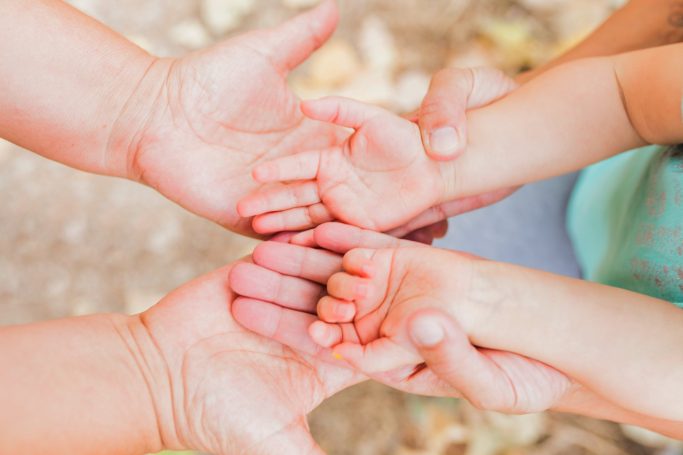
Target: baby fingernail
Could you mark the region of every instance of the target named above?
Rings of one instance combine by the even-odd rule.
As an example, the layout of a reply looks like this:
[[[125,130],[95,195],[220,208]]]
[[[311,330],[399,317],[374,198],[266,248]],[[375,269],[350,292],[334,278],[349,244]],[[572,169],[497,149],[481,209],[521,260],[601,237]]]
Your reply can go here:
[[[460,139],[456,130],[451,127],[443,127],[432,132],[430,136],[430,147],[433,152],[439,155],[446,156],[451,154],[459,148],[460,144]]]
[[[425,347],[432,347],[440,343],[444,339],[445,335],[443,328],[436,319],[429,317],[423,317],[418,319],[412,324],[411,333],[412,338],[417,345]]]

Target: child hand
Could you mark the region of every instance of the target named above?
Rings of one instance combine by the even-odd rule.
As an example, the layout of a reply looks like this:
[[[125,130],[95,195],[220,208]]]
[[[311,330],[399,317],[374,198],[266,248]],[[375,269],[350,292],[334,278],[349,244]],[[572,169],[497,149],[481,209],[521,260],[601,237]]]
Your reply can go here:
[[[423,151],[419,130],[416,125],[381,108],[342,98],[327,98],[303,103],[301,108],[308,117],[355,129],[355,133],[344,144],[325,150],[315,150],[261,164],[254,169],[253,176],[258,182],[283,183],[273,189],[256,192],[241,201],[237,208],[242,217],[255,216],[253,227],[257,232],[264,234],[310,228],[334,218],[364,228],[385,231],[402,225],[429,208],[442,202],[452,183],[451,164],[432,161]]]
[[[327,223],[310,232],[299,234],[289,239],[290,244],[267,242],[259,245],[254,254],[256,266],[244,264],[234,270],[230,278],[232,289],[244,297],[237,298],[232,307],[233,314],[240,323],[257,333],[319,358],[332,361],[332,351],[321,347],[312,340],[306,332],[306,328],[319,323],[315,313],[322,285],[342,269],[342,255],[355,248],[420,250],[428,258],[432,250],[414,243],[396,239],[385,235],[337,223]],[[559,402],[560,398],[572,384],[571,379],[554,369],[534,360],[508,352],[478,349],[471,345],[464,331],[454,319],[443,312],[427,308],[418,310],[407,319],[406,343],[412,343],[420,365],[425,361],[428,368],[417,368],[412,364],[400,374],[371,373],[373,379],[406,392],[427,395],[459,397],[463,396],[479,407],[503,412],[522,413],[544,410]],[[425,320],[438,323],[443,330],[444,339],[435,343],[418,336],[419,330],[425,328]],[[356,329],[352,322],[340,326],[349,339],[357,339]],[[461,256],[462,263],[467,262],[467,257]],[[340,365],[344,361],[333,360]]]
[[[317,309],[321,321],[314,322],[309,329],[310,337],[321,346],[332,349],[338,357],[372,378],[384,382],[398,381],[408,383],[423,374],[425,361],[432,372],[480,408],[504,412],[523,413],[544,411],[559,403],[574,385],[568,377],[542,362],[505,352],[476,348],[471,344],[463,327],[470,327],[485,319],[468,303],[474,301],[469,288],[473,276],[475,260],[467,256],[437,249],[404,247],[387,249],[354,249],[343,257],[343,271],[332,276],[327,284],[328,294],[319,301]]]
[[[468,287],[472,273],[472,260],[460,259],[457,254],[441,250],[421,248],[403,248],[399,249],[355,249],[344,255],[342,272],[332,275],[327,284],[328,296],[323,297],[318,304],[317,310],[320,321],[313,324],[310,329],[310,336],[323,347],[333,347],[338,354],[357,368],[368,374],[387,372],[404,367],[417,365],[423,362],[407,331],[408,320],[415,311],[426,308],[439,309],[462,318],[467,316],[465,311],[459,311],[469,294]],[[350,324],[353,330],[346,328]]]

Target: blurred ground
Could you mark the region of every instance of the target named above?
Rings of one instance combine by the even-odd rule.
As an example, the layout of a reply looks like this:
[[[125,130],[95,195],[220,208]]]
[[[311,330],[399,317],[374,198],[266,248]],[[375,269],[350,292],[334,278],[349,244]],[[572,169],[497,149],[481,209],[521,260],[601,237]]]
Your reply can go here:
[[[177,286],[249,252],[253,244],[180,210],[152,191],[127,182],[86,175],[36,157],[0,141],[0,278],[0,323],[7,324],[104,311],[140,312]],[[423,95],[432,72],[446,65],[495,65],[512,72],[541,63],[579,39],[609,14],[619,1],[600,0],[342,0],[342,27],[331,43],[291,79],[303,97],[339,93],[406,111],[415,107]],[[310,419],[316,437],[332,455],[461,455],[681,454],[680,447],[632,430],[627,437],[618,426],[586,419],[540,415],[509,417],[476,411],[459,401],[413,398],[371,383],[351,389],[328,401]],[[72,0],[74,4],[158,55],[178,55],[249,28],[275,24],[314,1],[300,0]]]

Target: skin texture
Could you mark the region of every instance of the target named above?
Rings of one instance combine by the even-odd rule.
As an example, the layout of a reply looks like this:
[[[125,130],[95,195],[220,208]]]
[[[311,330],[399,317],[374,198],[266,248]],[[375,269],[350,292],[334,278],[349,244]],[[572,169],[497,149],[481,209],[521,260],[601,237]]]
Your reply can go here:
[[[400,226],[441,201],[442,196],[447,193],[448,177],[452,173],[442,170],[449,165],[442,165],[429,159],[422,150],[418,128],[412,123],[380,108],[341,98],[329,98],[303,103],[303,111],[311,118],[354,129],[355,133],[342,145],[328,149],[311,151],[259,165],[254,170],[254,178],[259,182],[285,184],[255,194],[240,201],[238,208],[240,214],[245,217],[255,216],[254,227],[257,232],[266,233],[310,228],[330,219],[338,219],[357,226],[383,231]],[[392,205],[385,204],[386,200],[392,200]]]
[[[332,275],[327,285],[328,294],[319,301],[317,312],[323,322],[316,322],[310,328],[311,337],[322,346],[330,347],[359,370],[369,374],[381,373],[418,365],[423,361],[408,332],[409,319],[417,310],[427,308],[448,313],[460,323],[476,345],[496,349],[505,349],[543,361],[569,374],[618,403],[635,411],[673,420],[683,420],[677,405],[672,405],[683,370],[672,347],[683,341],[679,328],[683,323],[683,314],[671,304],[645,296],[599,285],[561,278],[500,264],[466,258],[454,252],[432,249],[399,248],[395,249],[355,249],[346,254],[343,261],[343,272]],[[630,333],[638,342],[614,340],[624,333]],[[601,346],[601,353],[594,353],[583,346]],[[540,312],[537,302],[547,300],[546,308]],[[632,356],[639,358],[639,365],[633,365]],[[631,393],[634,387],[641,392],[636,397]],[[643,367],[648,371],[648,378],[642,378]],[[614,321],[613,314],[627,314]],[[580,297],[581,305],[573,304]]]
[[[187,209],[239,233],[254,235],[250,220],[241,218],[236,211],[236,201],[262,186],[250,179],[250,170],[259,163],[312,148],[333,146],[348,134],[333,126],[305,118],[300,109],[299,101],[287,84],[286,75],[328,39],[336,27],[338,15],[334,1],[326,1],[321,6],[274,29],[249,33],[177,60],[156,60],[132,97],[131,108],[121,116],[122,131],[114,131],[114,137],[131,138],[111,141],[115,144],[128,143],[125,149],[127,175],[152,187]],[[154,100],[150,107],[140,111],[145,99]],[[138,131],[131,132],[127,125],[141,125]]]
[[[330,215],[364,227],[385,231],[408,224],[412,230],[420,226],[408,223],[426,209],[433,217],[426,220],[427,225],[438,221],[438,216],[452,214],[451,208],[428,209],[451,200],[460,205],[469,204],[473,207],[485,200],[495,200],[509,193],[509,188],[574,171],[646,143],[632,123],[622,96],[625,91],[614,74],[626,61],[636,65],[646,61],[650,51],[646,53],[577,61],[550,70],[502,99],[467,114],[469,137],[468,151],[456,161],[445,163],[425,159],[417,129],[414,124],[379,109],[342,99],[327,99],[313,103],[304,110],[317,112],[314,116],[358,128],[346,148],[311,152],[300,157],[282,159],[256,168],[253,175],[260,181],[300,181],[255,193],[240,202],[239,211],[244,216],[265,214],[254,219],[256,228],[269,231],[301,229],[328,219]],[[383,121],[381,127],[373,123],[375,119]],[[554,118],[563,120],[559,122],[548,122]]]
[[[5,88],[0,95],[0,136],[35,152],[83,171],[126,178],[149,185],[171,200],[193,212],[238,233],[256,236],[249,221],[236,214],[236,201],[262,186],[248,177],[252,167],[261,162],[315,148],[339,145],[349,136],[345,129],[306,118],[300,110],[299,101],[287,85],[287,74],[325,42],[335,29],[339,15],[334,0],[329,0],[275,28],[248,33],[174,60],[155,58],[106,27],[63,2],[55,0],[29,0],[22,2],[0,0],[0,67],[0,80]],[[429,241],[443,230],[443,224],[415,234],[423,241]],[[41,46],[25,46],[42,36]]]
[[[143,314],[141,318],[162,358],[166,377],[159,377],[169,395],[158,399],[168,408],[157,410],[160,415],[172,416],[161,429],[165,447],[181,447],[223,454],[269,454],[273,453],[298,454],[322,454],[309,433],[305,416],[325,399],[346,387],[360,381],[363,377],[330,363],[331,358],[319,353],[317,358],[294,350],[250,333],[235,322],[231,315],[236,296],[229,290],[228,281],[232,265],[197,280],[171,294],[159,304]]]
[[[439,160],[457,159],[465,152],[469,140],[466,111],[480,106],[477,101],[484,94],[482,106],[496,100],[486,99],[489,94],[499,93],[506,96],[505,87],[512,87],[508,80],[495,74],[495,70],[485,69],[458,69],[450,68],[439,72],[433,77],[429,92],[425,98],[415,119],[419,123],[425,151],[432,159]],[[516,79],[517,84],[524,84],[552,68],[578,59],[612,55],[680,42],[683,37],[683,4],[678,0],[632,0],[616,12],[584,40],[564,54],[535,70],[519,75]],[[448,202],[433,208],[404,227],[391,232],[392,235],[401,235],[424,224],[451,217],[493,204],[511,195],[516,190],[508,189]],[[430,141],[432,133],[444,127],[455,129],[457,141],[445,150],[433,150]]]
[[[405,321],[411,331],[412,341],[429,367],[420,364],[385,372],[371,373],[371,378],[401,390],[428,395],[465,397],[481,408],[509,413],[523,413],[549,409],[644,426],[675,437],[683,437],[683,425],[678,422],[628,410],[543,363],[513,353],[473,347],[463,326],[446,312],[431,308],[421,308]],[[431,250],[413,243],[399,240],[374,232],[336,223],[329,223],[302,234],[281,236],[280,240],[291,244],[268,242],[259,246],[254,254],[255,265],[236,267],[230,278],[231,287],[244,297],[236,300],[232,310],[236,320],[255,332],[309,353],[331,356],[329,349],[316,344],[305,332],[305,328],[317,323],[317,299],[323,292],[322,286],[334,274],[342,270],[342,254],[357,248],[389,248],[403,250],[419,249],[422,254],[429,254]],[[415,337],[415,328],[423,321],[438,325],[443,335],[442,339],[425,343]],[[482,326],[511,339],[519,338],[521,334],[499,328],[494,317]],[[292,304],[291,291],[298,288],[305,288],[307,297]],[[517,319],[525,320],[543,315],[535,307],[529,316],[517,308],[513,313],[521,313]],[[350,336],[357,337],[355,328],[345,323],[341,329]],[[604,357],[600,356],[593,369],[601,376]],[[557,359],[562,356],[566,341],[558,341]],[[513,318],[502,315],[500,320],[505,328]],[[459,255],[462,262],[472,261],[483,263],[478,259]],[[547,339],[561,338],[555,331],[552,336],[548,335],[542,347],[548,347]],[[527,282],[514,275],[511,282]],[[516,321],[516,326],[525,327],[523,323]],[[576,353],[576,359],[587,358]]]
[[[345,367],[336,366],[328,352],[312,349],[317,356],[304,354],[248,331],[234,321],[231,312],[236,296],[229,288],[227,281],[234,264],[197,279],[173,292],[143,314],[134,316],[104,315],[68,319],[0,329],[0,360],[14,366],[0,376],[0,398],[3,403],[0,413],[0,452],[30,454],[58,453],[101,454],[127,454],[154,453],[164,449],[190,449],[222,455],[323,454],[309,433],[305,416],[326,398],[364,378]]]
[[[337,223],[331,223],[294,237],[285,238],[291,243],[267,242],[259,245],[253,255],[254,264],[238,264],[230,275],[230,285],[235,292],[243,296],[236,300],[233,311],[236,320],[253,331],[311,354],[335,359],[332,351],[315,343],[306,330],[319,321],[316,311],[319,297],[324,291],[324,285],[332,275],[342,270],[342,254],[355,247],[390,247],[427,249],[419,244]],[[547,409],[574,386],[571,380],[554,369],[540,363],[515,354],[490,350],[482,351],[485,359],[482,363],[476,356],[464,333],[450,345],[463,359],[468,359],[472,369],[462,370],[462,379],[456,388],[442,381],[428,368],[415,369],[415,365],[386,373],[370,374],[372,378],[403,391],[426,395],[459,397],[466,393],[467,398],[483,408],[515,413],[524,413]],[[313,249],[321,243],[330,250]],[[496,397],[489,392],[492,388],[500,392]],[[346,328],[355,336],[353,328],[347,324]]]

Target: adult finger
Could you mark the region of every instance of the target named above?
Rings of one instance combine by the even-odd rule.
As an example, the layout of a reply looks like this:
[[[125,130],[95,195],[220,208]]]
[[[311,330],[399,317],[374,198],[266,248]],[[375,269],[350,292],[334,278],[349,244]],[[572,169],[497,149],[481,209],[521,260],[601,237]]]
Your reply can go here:
[[[260,50],[268,54],[274,63],[285,73],[290,71],[299,65],[326,42],[334,32],[339,20],[339,13],[335,0],[325,0],[319,6],[299,15],[264,34],[255,35],[257,40],[254,44]]]
[[[453,68],[442,70],[434,76],[428,93],[421,106],[418,120],[425,149],[430,157],[437,160],[451,160],[457,158],[467,147],[467,110],[484,106],[500,98],[516,88],[517,84],[498,69],[481,67],[464,69]]]
[[[424,310],[412,316],[409,322],[409,333],[415,346],[430,369],[462,394],[477,407],[490,410],[511,409],[516,405],[515,391],[497,366],[472,346],[467,336],[455,321],[440,311]]]

